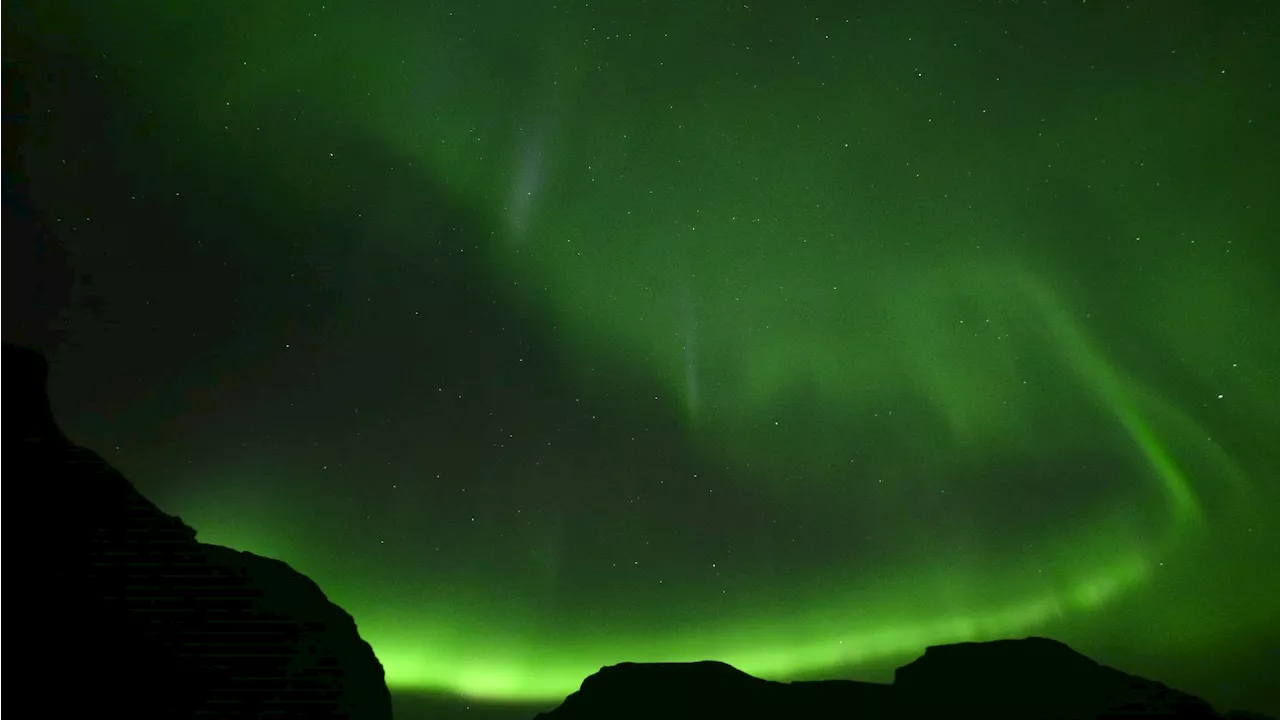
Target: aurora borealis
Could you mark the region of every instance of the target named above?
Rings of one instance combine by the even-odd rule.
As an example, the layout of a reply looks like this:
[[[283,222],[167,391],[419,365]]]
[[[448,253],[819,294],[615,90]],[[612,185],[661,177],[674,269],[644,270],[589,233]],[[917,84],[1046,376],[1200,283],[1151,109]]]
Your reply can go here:
[[[352,615],[384,664],[391,689],[554,704],[602,665],[623,661],[720,659],[763,678],[877,677],[929,644],[1033,634],[1057,637],[1098,660],[1228,703],[1256,691],[1221,671],[1280,638],[1277,509],[1280,498],[1280,243],[1277,6],[1263,1],[782,3],[340,2],[11,2],[5,5],[6,161],[47,229],[20,257],[6,219],[6,271],[5,337],[42,345],[51,359],[53,404],[67,435],[104,455],[161,507],[199,529],[201,539],[280,558],[309,575]]]

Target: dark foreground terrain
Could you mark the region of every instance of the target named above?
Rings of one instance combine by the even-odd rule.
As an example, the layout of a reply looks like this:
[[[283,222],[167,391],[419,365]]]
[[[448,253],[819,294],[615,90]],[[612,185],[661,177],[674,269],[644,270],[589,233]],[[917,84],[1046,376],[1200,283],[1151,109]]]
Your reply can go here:
[[[1056,640],[1033,638],[929,647],[922,657],[897,669],[892,685],[842,680],[782,683],[758,679],[723,663],[625,664],[608,667],[593,675],[557,709],[537,716],[543,720],[725,718],[901,720],[905,718],[973,718],[1019,720],[1106,718],[1176,718],[1205,720],[1259,718],[1264,716],[1234,711],[1221,716],[1205,701],[1155,682],[1098,664]]]

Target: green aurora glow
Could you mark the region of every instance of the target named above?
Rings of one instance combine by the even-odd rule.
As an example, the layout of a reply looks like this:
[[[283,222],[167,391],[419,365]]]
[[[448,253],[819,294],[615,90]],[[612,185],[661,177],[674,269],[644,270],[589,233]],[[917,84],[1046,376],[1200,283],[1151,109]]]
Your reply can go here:
[[[325,518],[349,517],[269,479],[307,474],[286,459],[238,455],[204,463],[177,489],[149,476],[183,470],[109,454],[149,495],[199,529],[201,539],[279,557],[310,575],[357,620],[396,689],[435,689],[483,699],[559,700],[603,664],[719,658],[755,675],[783,680],[847,672],[912,655],[927,644],[1048,633],[1088,649],[1095,639],[1118,637],[1153,651],[1212,647],[1275,621],[1280,584],[1260,568],[1279,539],[1271,526],[1280,414],[1276,204],[1265,195],[1277,151],[1242,151],[1275,130],[1276,102],[1262,79],[1267,62],[1243,9],[1208,32],[1177,12],[1077,6],[972,10],[941,0],[890,10],[617,3],[627,9],[526,3],[223,3],[46,5],[35,26],[58,29],[122,100],[112,127],[149,122],[149,132],[121,135],[121,157],[163,146],[176,173],[235,179],[263,212],[379,223],[353,242],[369,267],[415,268],[437,253],[417,231],[415,183],[359,196],[356,173],[438,182],[491,229],[482,244],[459,245],[503,291],[502,301],[537,317],[572,402],[613,412],[623,437],[641,427],[679,437],[679,451],[655,443],[640,450],[672,486],[715,472],[751,508],[766,507],[803,527],[726,555],[714,536],[734,534],[732,513],[704,525],[654,509],[631,525],[602,510],[591,538],[570,519],[584,496],[540,490],[544,518],[444,567],[422,546],[385,560],[373,529],[327,535]],[[583,544],[618,558],[649,542],[660,546],[642,580],[610,580],[581,568]],[[73,435],[92,448],[127,443],[65,398],[59,408]],[[399,167],[339,157],[357,135]],[[561,472],[591,475],[598,460],[565,446]],[[277,252],[248,237],[226,240],[242,258]],[[347,162],[348,180],[325,180],[329,162]],[[351,487],[383,480],[353,468]],[[346,257],[332,238],[314,252]],[[616,469],[629,478],[645,472],[639,461]],[[703,574],[713,556],[730,571]]]

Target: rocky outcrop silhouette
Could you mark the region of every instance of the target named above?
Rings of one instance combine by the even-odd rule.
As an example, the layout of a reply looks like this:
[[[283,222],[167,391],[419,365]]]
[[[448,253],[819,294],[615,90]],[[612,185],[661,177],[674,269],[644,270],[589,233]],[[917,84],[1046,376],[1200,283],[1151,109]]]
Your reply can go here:
[[[272,717],[390,719],[391,701],[381,665],[347,613],[329,601],[315,583],[283,562],[197,541],[195,530],[154,506],[98,454],[72,444],[57,427],[46,396],[48,365],[38,352],[4,343],[4,498],[9,501],[6,672],[11,698],[21,696],[29,714],[60,717],[185,718]]]
[[[641,664],[627,663],[606,667],[588,678],[561,706],[537,717],[542,720],[665,720],[715,718],[786,720],[900,720],[948,718],[981,718],[985,720],[1177,719],[1188,720],[1224,720],[1207,702],[1162,684],[1103,666],[1055,640],[1033,638],[929,647],[922,657],[896,670],[893,684],[841,681],[781,683],[759,679],[719,662]],[[1262,718],[1248,713],[1230,712],[1226,719]]]

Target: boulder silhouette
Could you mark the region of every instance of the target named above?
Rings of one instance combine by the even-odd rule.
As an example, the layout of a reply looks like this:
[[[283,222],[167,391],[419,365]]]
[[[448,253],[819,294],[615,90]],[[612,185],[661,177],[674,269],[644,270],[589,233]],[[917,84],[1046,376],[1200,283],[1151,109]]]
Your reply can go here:
[[[98,454],[72,444],[57,426],[46,396],[48,365],[38,352],[5,343],[3,352],[5,496],[25,517],[10,519],[23,525],[21,542],[9,541],[7,675],[31,713],[68,717],[186,718],[267,717],[391,719],[391,699],[381,666],[349,614],[329,601],[315,583],[283,562],[196,541],[196,530],[154,506]]]
[[[787,720],[902,720],[948,718],[981,718],[985,720],[1026,720],[1141,719],[1224,720],[1207,702],[1159,683],[1103,666],[1055,640],[1033,638],[929,647],[922,657],[897,669],[893,684],[839,681],[781,683],[763,680],[718,662],[642,664],[627,663],[606,667],[590,677],[556,709],[538,716],[542,720],[668,720],[712,718]],[[1226,718],[1263,718],[1252,714],[1232,712]]]

